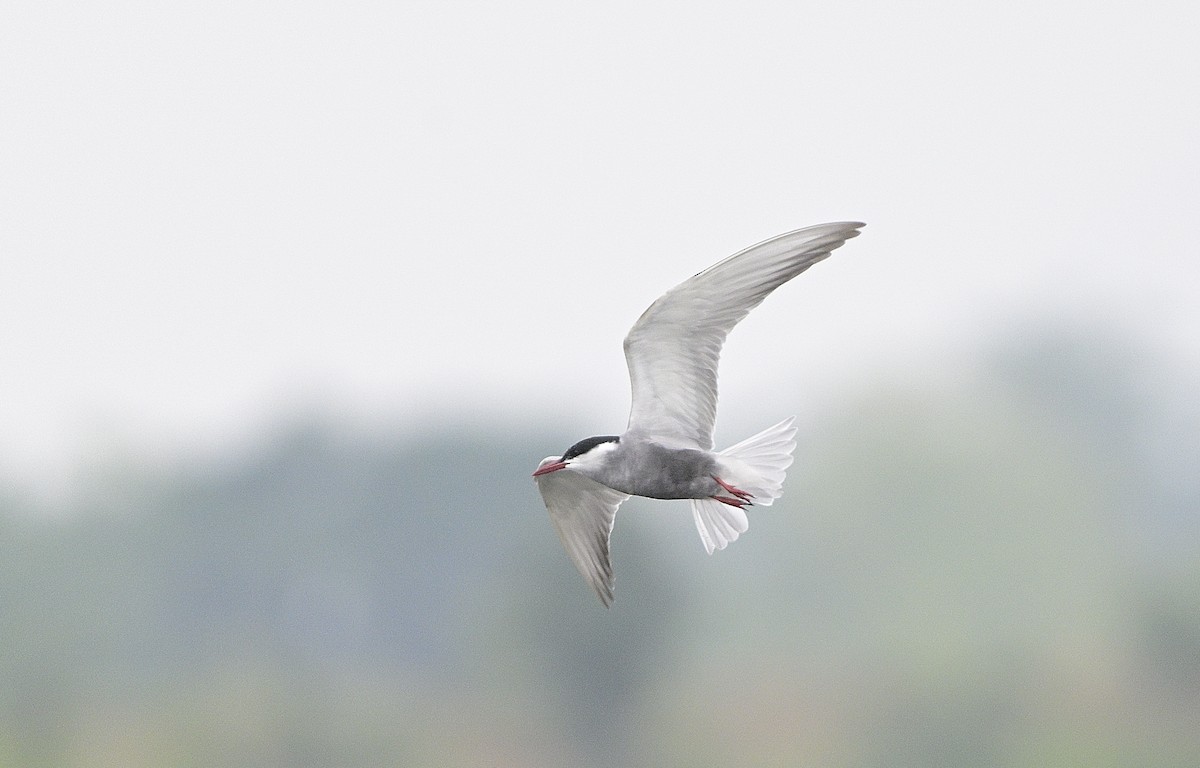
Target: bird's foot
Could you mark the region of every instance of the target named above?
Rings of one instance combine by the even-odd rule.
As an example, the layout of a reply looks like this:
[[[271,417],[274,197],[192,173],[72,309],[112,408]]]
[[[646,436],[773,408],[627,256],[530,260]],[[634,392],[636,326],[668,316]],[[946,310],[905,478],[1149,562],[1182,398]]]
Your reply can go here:
[[[721,496],[712,496],[711,498],[722,503],[739,508],[743,508],[747,506],[751,506],[753,503],[746,499]]]
[[[752,494],[737,488],[727,483],[718,477],[712,476],[713,480],[719,484],[723,488],[743,503],[736,506],[739,506],[751,504]],[[730,503],[721,497],[712,497],[727,503]]]

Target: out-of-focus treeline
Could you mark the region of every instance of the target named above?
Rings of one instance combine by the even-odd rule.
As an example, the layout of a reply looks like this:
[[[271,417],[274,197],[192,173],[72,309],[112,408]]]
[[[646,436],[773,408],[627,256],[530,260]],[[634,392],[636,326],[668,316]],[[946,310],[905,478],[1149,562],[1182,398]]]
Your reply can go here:
[[[896,768],[942,766],[1195,766],[1200,764],[1200,421],[1194,390],[1138,345],[1081,334],[1026,335],[956,368],[860,381],[807,419],[783,500],[752,515],[751,531],[725,551],[705,557],[685,504],[632,500],[622,509],[613,538],[618,600],[606,612],[566,560],[528,474],[540,458],[584,436],[577,425],[533,425],[524,434],[483,423],[421,434],[369,434],[318,420],[288,429],[237,459],[165,471],[112,470],[66,508],[42,508],[14,490],[0,498],[0,768],[52,766],[637,766],[788,765]]]

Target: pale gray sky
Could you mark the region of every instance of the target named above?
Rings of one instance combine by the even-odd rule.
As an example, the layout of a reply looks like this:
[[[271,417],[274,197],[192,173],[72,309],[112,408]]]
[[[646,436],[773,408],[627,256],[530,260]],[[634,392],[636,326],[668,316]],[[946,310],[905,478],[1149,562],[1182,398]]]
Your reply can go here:
[[[799,381],[819,390],[879,364],[934,361],[1024,318],[1050,316],[1125,330],[1147,339],[1185,370],[1200,370],[1200,7],[1193,3],[474,3],[56,2],[8,0],[0,17],[0,475],[48,472],[113,444],[147,452],[217,444],[249,434],[307,400],[328,400],[362,416],[433,422],[455,407],[505,416],[578,411],[580,435],[622,426],[628,397],[619,340],[642,309],[662,291],[735,250],[789,229],[841,218],[868,221],[864,235],[766,302],[732,337],[722,378],[727,407],[755,414],[757,382]],[[789,389],[763,413],[774,419],[804,407]]]

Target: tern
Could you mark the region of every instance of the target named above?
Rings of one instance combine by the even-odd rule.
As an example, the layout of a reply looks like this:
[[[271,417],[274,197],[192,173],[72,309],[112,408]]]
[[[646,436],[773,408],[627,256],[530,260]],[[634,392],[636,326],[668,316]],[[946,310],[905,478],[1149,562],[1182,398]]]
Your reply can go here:
[[[736,253],[688,279],[659,298],[642,314],[623,341],[631,381],[632,403],[625,434],[590,437],[573,444],[560,456],[545,457],[532,474],[560,539],[571,560],[607,608],[615,597],[609,544],[618,506],[632,495],[660,499],[689,499],[698,533],[708,554],[724,548],[748,529],[747,506],[768,506],[779,496],[796,445],[794,416],[719,452],[713,452],[719,355],[729,331],[773,291],[827,256],[865,226],[857,221],[821,224],[782,234]]]

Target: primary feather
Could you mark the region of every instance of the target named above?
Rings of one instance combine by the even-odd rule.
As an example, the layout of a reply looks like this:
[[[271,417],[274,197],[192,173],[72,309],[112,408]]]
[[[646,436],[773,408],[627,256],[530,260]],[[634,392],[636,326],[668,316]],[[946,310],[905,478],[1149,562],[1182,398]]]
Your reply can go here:
[[[574,564],[606,606],[611,604],[613,597],[613,575],[609,550],[609,542],[617,508],[630,496],[605,486],[575,472],[561,471],[540,476],[535,479],[561,542]],[[556,461],[559,457],[550,457],[542,462]]]
[[[738,252],[668,291],[644,312],[625,338],[624,348],[632,385],[632,405],[626,434],[645,435],[665,444],[711,450],[718,392],[717,372],[720,353],[728,332],[771,292],[826,257],[847,240],[859,234],[860,222],[841,222],[814,226],[783,234]]]

